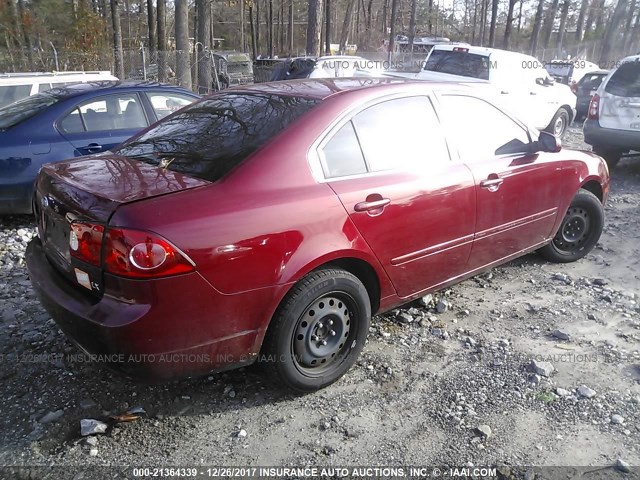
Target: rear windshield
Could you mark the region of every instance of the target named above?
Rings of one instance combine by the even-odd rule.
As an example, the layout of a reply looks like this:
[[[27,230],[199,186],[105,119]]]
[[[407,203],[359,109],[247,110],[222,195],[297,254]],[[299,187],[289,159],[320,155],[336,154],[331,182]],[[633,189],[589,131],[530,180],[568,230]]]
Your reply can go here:
[[[41,93],[16,101],[16,102],[0,108],[0,130],[4,130],[10,128],[31,117],[59,101],[59,99],[47,92]]]
[[[624,63],[615,71],[605,86],[605,91],[612,95],[624,97],[640,97],[640,62],[638,61]]]
[[[425,70],[481,79],[485,80],[489,80],[489,75],[490,63],[488,57],[461,51],[438,50],[434,48],[428,58],[425,66]]]
[[[115,150],[117,154],[134,158],[149,163],[211,181],[216,181],[317,104],[318,100],[297,97],[260,94],[230,94],[217,95],[188,106],[157,124],[148,131]]]
[[[29,96],[31,92],[32,87],[31,83],[27,85],[10,85],[0,86],[0,108],[21,99]]]

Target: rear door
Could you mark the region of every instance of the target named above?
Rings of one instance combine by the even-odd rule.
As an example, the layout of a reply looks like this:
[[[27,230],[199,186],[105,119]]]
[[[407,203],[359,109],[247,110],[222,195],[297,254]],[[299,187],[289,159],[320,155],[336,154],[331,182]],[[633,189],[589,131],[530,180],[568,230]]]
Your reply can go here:
[[[57,121],[56,127],[60,132],[74,147],[74,155],[79,156],[97,153],[112,149],[149,125],[148,119],[138,94],[134,92],[122,92],[124,93],[111,94],[80,101]]]
[[[640,131],[640,59],[623,63],[607,80],[601,96],[599,118],[600,125],[604,128],[621,130]]]
[[[465,272],[471,246],[475,221],[475,199],[473,179],[470,171],[465,165],[451,162],[447,145],[438,119],[429,98],[424,96],[391,99],[369,106],[336,127],[320,145],[319,154],[325,178],[340,199],[353,222],[380,261],[401,297],[405,297],[430,287],[436,286]]]
[[[459,159],[473,172],[477,210],[474,242],[469,264],[470,270],[477,269],[542,243],[550,236],[557,214],[556,201],[561,172],[551,163],[542,160],[539,155],[527,153],[530,140],[526,129],[493,105],[482,99],[462,94],[444,94],[439,96],[439,104],[447,121],[447,134],[458,151]]]

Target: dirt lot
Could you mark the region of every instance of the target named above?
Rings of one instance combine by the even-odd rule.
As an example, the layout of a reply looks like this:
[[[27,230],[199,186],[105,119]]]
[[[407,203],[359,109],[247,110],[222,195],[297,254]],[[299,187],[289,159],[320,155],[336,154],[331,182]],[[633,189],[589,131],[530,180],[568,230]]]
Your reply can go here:
[[[279,391],[264,380],[255,367],[166,385],[149,386],[132,383],[91,364],[70,361],[62,355],[77,353],[36,300],[24,267],[24,248],[34,232],[30,217],[3,218],[0,235],[0,385],[2,412],[0,419],[0,465],[64,465],[63,470],[31,471],[31,478],[123,478],[114,470],[73,475],[71,466],[318,465],[387,465],[498,466],[503,478],[636,478],[640,470],[623,473],[627,464],[640,466],[640,160],[628,159],[614,172],[605,232],[597,248],[583,260],[571,265],[552,265],[533,254],[437,294],[427,306],[414,305],[376,317],[360,361],[340,382],[315,394],[296,396]],[[80,436],[80,419],[102,419],[140,405],[148,414],[135,422],[118,424],[88,441]],[[580,129],[573,127],[565,144],[582,147]],[[560,470],[537,470],[533,466],[567,466]],[[532,359],[552,364],[539,363],[537,374],[530,366]],[[4,470],[0,478],[14,478],[18,474]]]

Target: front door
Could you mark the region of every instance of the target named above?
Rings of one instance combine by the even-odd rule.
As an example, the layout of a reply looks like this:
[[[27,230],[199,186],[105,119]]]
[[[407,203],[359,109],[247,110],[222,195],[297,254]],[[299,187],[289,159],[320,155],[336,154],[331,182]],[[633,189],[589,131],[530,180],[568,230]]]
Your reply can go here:
[[[438,98],[446,119],[448,136],[457,148],[460,160],[471,169],[475,181],[477,211],[474,243],[469,264],[471,271],[542,244],[551,234],[557,215],[556,187],[558,174],[552,163],[542,160],[538,154],[528,153],[530,140],[527,130],[500,110],[482,99],[460,94],[445,94]]]
[[[447,145],[440,125],[428,96],[417,96],[387,100],[362,110],[341,126],[321,145],[320,154],[323,170],[331,187],[339,197],[354,224],[380,261],[394,285],[399,296],[407,297],[421,291],[441,284],[465,272],[472,245],[475,221],[475,187],[470,170],[464,164],[451,162]]]

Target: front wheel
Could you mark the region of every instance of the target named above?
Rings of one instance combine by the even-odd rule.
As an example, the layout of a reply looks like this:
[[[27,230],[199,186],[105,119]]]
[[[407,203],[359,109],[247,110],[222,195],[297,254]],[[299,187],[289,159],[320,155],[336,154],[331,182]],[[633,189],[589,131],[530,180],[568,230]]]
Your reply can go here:
[[[337,269],[323,269],[309,273],[288,293],[275,315],[265,338],[260,362],[284,385],[296,391],[309,392],[325,387],[336,381],[354,364],[364,345],[368,333],[371,314],[371,303],[366,289],[358,278],[346,271]]]
[[[603,206],[597,197],[587,190],[581,189],[574,197],[552,242],[541,248],[540,252],[548,261],[559,263],[566,263],[575,261],[587,255],[594,247],[600,238],[604,224],[604,211]]]
[[[550,123],[545,130],[545,131],[554,135],[559,138],[563,137],[569,125],[570,119],[570,114],[566,108],[560,108],[556,113]]]

